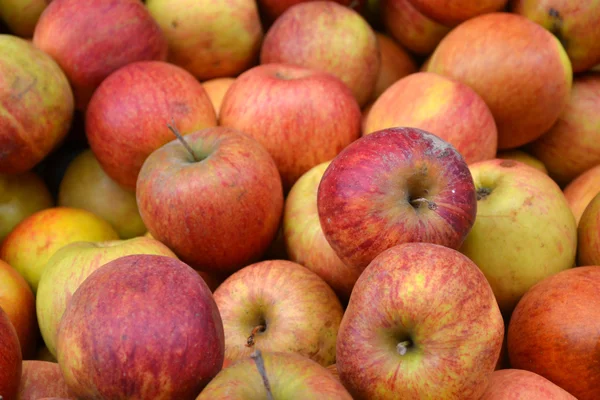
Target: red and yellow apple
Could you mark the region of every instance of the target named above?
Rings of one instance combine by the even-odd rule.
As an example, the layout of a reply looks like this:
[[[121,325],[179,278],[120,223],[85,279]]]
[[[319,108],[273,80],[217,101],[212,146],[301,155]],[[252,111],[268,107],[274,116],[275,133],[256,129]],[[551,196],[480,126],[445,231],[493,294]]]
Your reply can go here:
[[[15,330],[9,318],[0,306],[0,395],[3,400],[17,400],[17,398],[22,371],[22,356],[19,343],[19,339]]]
[[[76,399],[69,390],[62,376],[58,363],[43,361],[29,360],[23,362],[22,369],[22,374],[18,398],[20,400],[38,400],[42,398],[53,397],[57,397],[69,399]]]
[[[496,158],[506,160],[511,160],[521,162],[526,164],[531,167],[535,168],[544,173],[548,175],[548,171],[543,162],[537,158],[530,154],[522,150],[518,149],[514,149],[512,150],[505,150],[501,151],[496,154]]]
[[[480,15],[503,10],[509,0],[481,0],[477,1],[467,0],[409,0],[414,7],[426,16],[439,23],[449,26],[455,26],[465,21]]]
[[[263,20],[268,27],[287,10],[294,5],[301,3],[316,0],[257,0],[258,7]],[[345,6],[350,6],[356,3],[360,3],[362,0],[330,0]]]
[[[505,369],[492,372],[490,381],[483,395],[479,400],[505,400],[509,399],[516,400],[578,400],[566,391],[545,378],[539,375],[529,371],[518,369]]]
[[[564,187],[563,192],[566,199],[575,217],[577,223],[579,224],[582,215],[586,208],[594,197],[600,192],[600,164],[585,171]]]
[[[590,265],[600,265],[600,192],[592,199],[585,209],[578,224],[578,232],[577,265],[581,266]]]
[[[374,90],[372,95],[370,101],[374,101],[390,86],[400,79],[417,71],[417,64],[410,54],[388,34],[375,31],[375,33],[381,56],[381,64]]]

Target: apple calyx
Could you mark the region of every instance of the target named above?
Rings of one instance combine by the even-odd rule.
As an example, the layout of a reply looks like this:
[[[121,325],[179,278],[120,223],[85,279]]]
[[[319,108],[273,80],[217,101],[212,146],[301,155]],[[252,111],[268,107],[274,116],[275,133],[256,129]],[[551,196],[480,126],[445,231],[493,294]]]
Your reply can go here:
[[[404,355],[407,353],[409,348],[412,347],[413,344],[411,340],[406,340],[397,344],[396,348],[399,354],[403,356]]]
[[[265,332],[266,328],[266,325],[262,324],[260,324],[253,328],[250,335],[247,339],[245,346],[248,347],[253,347],[255,344],[255,335],[259,333]]]
[[[265,389],[267,393],[267,400],[273,400],[273,396],[271,390],[264,363],[264,359],[262,358],[262,354],[260,350],[256,349],[250,356],[254,361],[257,368],[261,376]]]
[[[428,209],[432,210],[436,210],[437,208],[437,204],[433,201],[429,200],[425,198],[415,198],[417,199],[412,199],[411,198],[410,203],[414,208],[418,208],[421,204],[427,204]]]
[[[202,159],[196,155],[183,136],[178,130],[175,125],[175,121],[172,118],[171,123],[167,123],[167,127],[169,128],[190,154],[195,162],[200,162]]]
[[[480,187],[482,188],[478,188],[476,192],[476,197],[477,201],[484,200],[492,193],[492,189],[487,187]]]

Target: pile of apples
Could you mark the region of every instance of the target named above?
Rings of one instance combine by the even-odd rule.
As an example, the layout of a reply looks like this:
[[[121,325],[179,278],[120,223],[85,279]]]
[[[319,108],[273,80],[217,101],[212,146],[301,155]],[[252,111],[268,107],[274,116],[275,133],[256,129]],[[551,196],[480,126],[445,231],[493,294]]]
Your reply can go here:
[[[248,399],[494,399],[600,399],[600,2],[585,0],[85,0],[0,0],[0,400],[68,399]]]

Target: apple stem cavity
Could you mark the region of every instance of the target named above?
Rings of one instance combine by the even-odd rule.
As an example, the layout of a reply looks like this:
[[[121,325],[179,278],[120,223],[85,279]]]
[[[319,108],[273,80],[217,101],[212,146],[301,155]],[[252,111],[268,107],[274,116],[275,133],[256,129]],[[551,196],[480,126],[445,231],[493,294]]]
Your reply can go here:
[[[266,326],[262,324],[253,328],[250,335],[247,339],[246,343],[246,347],[252,347],[256,344],[254,339],[256,334],[260,332],[264,332],[266,330]]]
[[[260,350],[256,349],[251,355],[252,360],[253,359],[260,374],[261,375],[264,386],[267,393],[267,400],[273,400],[273,396],[271,390],[262,354]]]
[[[436,203],[425,198],[418,198],[414,199],[411,199],[410,202],[413,207],[417,208],[422,204],[427,204],[428,209],[432,210],[436,210],[437,209],[437,205]]]
[[[487,198],[492,192],[492,188],[482,187],[480,188],[478,188],[476,193],[477,197],[477,201],[483,200]]]
[[[412,346],[412,342],[410,340],[406,340],[397,344],[396,348],[399,354],[403,356],[404,355],[408,352],[408,349]]]
[[[195,162],[197,162],[201,161],[201,158],[197,157],[197,156],[179,131],[175,125],[175,122],[173,118],[171,122],[172,123],[167,123],[167,126],[182,144],[185,148],[190,154]]]

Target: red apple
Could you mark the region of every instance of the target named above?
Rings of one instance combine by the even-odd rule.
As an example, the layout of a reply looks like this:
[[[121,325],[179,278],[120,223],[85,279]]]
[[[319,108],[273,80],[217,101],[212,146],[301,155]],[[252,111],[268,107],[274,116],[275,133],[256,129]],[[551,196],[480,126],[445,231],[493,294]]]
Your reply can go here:
[[[351,90],[360,106],[365,105],[371,97],[375,87],[381,64],[381,58],[375,33],[366,20],[356,11],[331,1],[311,1],[293,5],[277,19],[266,35],[261,49],[260,60],[262,64],[275,63],[287,63],[331,73],[341,79]]]
[[[338,79],[327,73],[291,65],[274,63],[257,66],[240,75],[232,85],[223,100],[220,112],[220,125],[239,130],[253,137],[269,151],[279,170],[285,192],[289,190],[296,180],[304,173],[317,164],[332,159],[344,148],[360,136],[361,111],[350,90]]]
[[[288,9],[292,6],[297,4],[316,0],[256,0],[261,14],[266,24],[266,25],[270,25],[278,18]],[[350,0],[331,0],[343,5],[348,6],[354,3],[358,3],[360,1]]]
[[[235,76],[257,63],[263,32],[255,0],[229,0],[225,1],[203,0],[146,0],[146,6],[165,34],[169,45],[168,61],[187,70],[200,80],[205,80],[220,77]]]
[[[592,199],[585,209],[578,224],[577,255],[577,263],[579,266],[592,265],[600,265],[600,192]]]
[[[23,173],[31,169],[41,161],[63,141],[69,130],[73,116],[74,102],[72,92],[65,74],[51,57],[25,40],[11,35],[0,34],[0,96],[1,101],[0,108],[0,170],[0,174],[14,174]]]
[[[453,146],[431,133],[415,128],[390,128],[364,136],[350,145],[333,160],[325,172],[318,189],[317,206],[322,229],[328,241],[343,262],[353,269],[363,270],[377,255],[386,249],[405,242],[429,242],[455,248],[460,246],[474,223],[477,204],[473,180],[464,159]]]
[[[24,361],[22,367],[22,374],[19,392],[18,400],[36,400],[47,397],[58,397],[70,399],[76,399],[69,390],[62,376],[58,363],[43,361]]]
[[[344,400],[352,400],[351,396],[341,383],[333,377],[327,369],[309,358],[294,353],[267,352],[260,354],[260,361],[247,357],[224,369],[213,379],[195,400],[245,400],[266,399],[270,398],[279,399]],[[268,380],[271,396],[269,398],[264,382],[264,376]],[[261,373],[257,364],[259,362],[264,372]]]
[[[36,308],[34,295],[31,289],[23,277],[14,269],[4,261],[0,260],[0,307],[4,310],[15,329],[19,340],[22,355],[23,359],[30,359],[35,355],[37,338],[39,334],[36,316]]]
[[[457,251],[446,247],[429,243],[406,243],[391,248],[378,255],[365,270],[356,283],[342,321],[338,337],[336,364],[339,372],[340,379],[356,400],[367,399],[404,399],[413,398],[464,399],[478,399],[483,393],[500,354],[504,332],[504,322],[490,286],[485,277],[474,263]]]
[[[182,134],[217,125],[217,120],[215,111],[209,98],[201,84],[189,73],[180,67],[160,61],[143,61],[130,64],[116,71],[103,81],[91,99],[86,114],[86,133],[91,148],[105,172],[116,182],[129,189],[135,189],[137,177],[144,161],[153,151],[176,138],[166,125],[175,120]]]
[[[510,321],[508,332],[508,349],[511,364],[513,368],[529,370],[542,376],[566,390],[580,400],[596,400],[600,398],[599,352],[600,348],[600,296],[598,296],[600,284],[600,266],[585,266],[567,270],[547,278],[529,290],[523,297],[515,309]]]
[[[336,292],[343,303],[347,303],[352,289],[362,270],[357,268],[352,268],[344,264],[327,241],[321,227],[317,205],[317,196],[319,184],[331,161],[327,161],[316,166],[305,173],[294,185],[286,198],[283,219],[283,234],[289,259],[302,265],[314,272],[327,282]]]
[[[549,131],[528,146],[528,150],[544,163],[549,172],[550,176],[562,185],[567,184],[582,173],[600,163],[600,142],[597,135],[600,130],[600,114],[598,110],[600,106],[600,73],[590,73],[575,77],[569,102],[556,123]]]
[[[505,400],[509,399],[514,400],[577,400],[576,398],[561,388],[545,378],[529,371],[517,369],[505,369],[493,372],[490,378],[489,384],[480,400]]]
[[[421,13],[411,4],[410,0],[382,0],[381,6],[382,10],[381,14],[386,31],[402,45],[409,50],[417,54],[424,55],[430,54],[436,47],[442,39],[451,29],[432,20]]]
[[[117,69],[132,62],[146,60],[164,60],[167,55],[167,42],[160,29],[140,0],[96,0],[91,2],[75,0],[53,0],[40,17],[33,34],[33,43],[56,60],[69,79],[75,96],[76,107],[81,110],[85,109],[94,91],[107,76]]]
[[[591,201],[600,191],[600,164],[589,169],[581,174],[568,184],[563,190],[564,195],[575,217],[577,224],[579,224],[582,214]]]
[[[298,353],[326,366],[335,362],[335,354],[337,333],[343,312],[340,302],[331,288],[315,273],[296,263],[284,260],[269,260],[249,265],[236,272],[225,280],[214,292],[214,298],[222,318],[225,335],[225,362],[229,364],[249,356],[255,348],[265,351]]]
[[[485,0],[481,1],[463,0],[409,0],[413,6],[426,16],[438,22],[447,26],[455,26],[471,18],[487,13],[503,10],[509,0]]]
[[[398,80],[417,71],[417,64],[410,54],[392,38],[388,35],[380,32],[375,32],[381,55],[381,64],[374,90],[370,100],[374,101],[388,88]]]
[[[16,400],[18,393],[22,370],[22,356],[19,343],[19,339],[15,330],[9,318],[0,306],[0,397],[4,400]]]
[[[86,398],[193,399],[222,368],[224,347],[223,327],[218,310],[209,288],[195,271],[181,261],[166,256],[154,255],[129,255],[109,262],[92,273],[75,292],[62,318],[58,333],[57,351],[60,368],[66,383],[76,396]]]
[[[221,78],[216,78],[202,82],[202,85],[211,102],[218,118],[222,103],[224,97],[228,90],[235,80],[235,78],[229,77],[225,77]]]
[[[596,1],[582,0],[511,0],[511,11],[524,16],[541,25],[555,35],[562,43],[571,61],[574,72],[582,72],[590,69],[600,62],[600,43],[597,39],[600,35],[600,3]]]
[[[187,135],[185,139],[194,156],[176,139],[153,152],[145,161],[138,178],[136,195],[141,216],[152,236],[169,247],[184,261],[202,271],[220,274],[231,273],[260,258],[276,235],[283,209],[283,192],[277,167],[268,152],[254,139],[234,129],[223,127],[213,127]]]
[[[479,94],[490,108],[497,124],[499,138],[498,149],[515,148],[535,140],[552,127],[568,102],[572,83],[572,68],[564,48],[553,35],[537,24],[519,15],[500,12],[483,15],[470,19],[452,30],[439,44],[428,63],[427,71],[450,77],[467,84]]]
[[[453,145],[461,154],[468,164],[479,161],[494,158],[497,150],[497,129],[492,113],[481,97],[468,86],[452,79],[437,74],[425,72],[418,72],[402,78],[386,90],[374,103],[365,122],[365,134],[392,127],[403,126],[419,128],[432,133]]]

